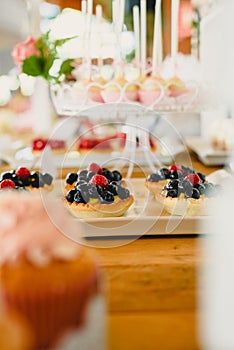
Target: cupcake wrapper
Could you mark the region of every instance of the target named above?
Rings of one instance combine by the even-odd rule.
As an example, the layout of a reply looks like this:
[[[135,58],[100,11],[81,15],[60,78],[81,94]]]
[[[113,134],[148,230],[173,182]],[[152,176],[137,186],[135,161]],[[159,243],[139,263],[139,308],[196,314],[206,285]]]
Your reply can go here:
[[[92,287],[92,291],[88,286],[91,284],[93,287],[94,282],[89,280],[81,286],[69,286],[65,287],[61,290],[32,291],[22,294],[18,293],[14,295],[6,292],[4,296],[7,304],[9,308],[15,310],[24,315],[28,320],[34,330],[36,339],[37,349],[44,349],[51,348],[61,336],[68,329],[81,326],[85,320],[85,314],[87,305],[89,300],[96,291],[97,290]]]

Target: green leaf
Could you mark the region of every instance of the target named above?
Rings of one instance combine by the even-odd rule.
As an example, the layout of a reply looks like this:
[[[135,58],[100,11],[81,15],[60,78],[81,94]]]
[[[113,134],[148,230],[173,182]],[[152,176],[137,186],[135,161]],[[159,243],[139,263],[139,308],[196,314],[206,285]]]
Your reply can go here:
[[[44,70],[43,68],[45,78],[47,79],[49,76],[49,72],[54,62],[55,58],[53,55],[49,55],[45,58],[44,63]]]
[[[74,37],[71,37],[63,39],[59,39],[54,42],[55,49],[56,48],[62,46],[62,45],[71,40],[75,38],[76,38],[76,36],[72,36]]]
[[[131,63],[132,61],[135,57],[135,50],[132,51],[128,54],[125,56],[125,61],[126,59],[127,63]]]
[[[24,60],[23,64],[22,69],[24,73],[33,76],[38,76],[42,75],[43,77],[43,63],[41,59],[35,55],[34,55]]]
[[[72,74],[71,73],[74,68],[71,64],[74,60],[72,59],[69,59],[65,60],[62,64],[60,68],[59,75],[65,74],[66,75]]]

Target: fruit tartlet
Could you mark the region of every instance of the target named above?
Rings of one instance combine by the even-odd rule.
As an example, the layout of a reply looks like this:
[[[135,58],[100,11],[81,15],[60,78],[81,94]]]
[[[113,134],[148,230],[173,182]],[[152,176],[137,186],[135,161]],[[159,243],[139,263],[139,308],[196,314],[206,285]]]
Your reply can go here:
[[[7,189],[5,188],[11,189],[24,190],[28,190],[32,191],[40,188],[41,189],[52,190],[53,186],[52,181],[53,183],[53,176],[48,173],[42,173],[38,171],[31,171],[25,167],[19,167],[18,169],[14,170],[7,171],[0,174],[0,189]]]
[[[164,208],[169,214],[176,215],[193,216],[204,215],[208,214],[207,208],[207,204],[214,198],[220,195],[222,191],[222,186],[208,182],[204,179],[201,178],[198,174],[194,173],[195,174],[189,174],[183,178],[175,179],[169,181],[163,188],[162,193],[154,195],[156,199],[163,204]]]
[[[69,209],[73,215],[79,218],[89,218],[112,217],[122,216],[134,202],[134,199],[129,190],[125,187],[125,183],[123,182],[121,173],[117,170],[111,171],[105,168],[101,168],[95,162],[89,165],[88,169],[79,171],[78,174],[74,173],[67,174],[66,183],[66,188],[71,188],[66,194],[65,200]]]
[[[165,167],[160,169],[156,172],[149,175],[146,180],[145,185],[151,193],[156,194],[156,193],[160,193],[162,190],[163,186],[165,186],[169,180],[178,179],[178,178],[182,178],[189,174],[195,173],[194,169],[191,168],[183,165],[176,164],[172,164],[167,168]],[[204,175],[200,173],[197,174],[202,178],[202,180],[206,179]]]
[[[39,154],[44,150],[46,146],[49,146],[50,147],[53,154],[63,154],[66,150],[66,142],[63,140],[53,139],[37,138],[32,141],[32,152],[34,155],[38,155]]]

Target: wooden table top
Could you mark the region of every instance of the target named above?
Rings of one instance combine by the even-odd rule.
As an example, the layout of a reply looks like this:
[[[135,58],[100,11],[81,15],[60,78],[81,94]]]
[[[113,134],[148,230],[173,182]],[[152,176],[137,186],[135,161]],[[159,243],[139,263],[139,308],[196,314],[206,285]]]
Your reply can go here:
[[[197,286],[197,270],[201,261],[201,255],[202,241],[208,237],[202,236],[145,236],[129,242],[122,239],[116,242],[117,248],[95,248],[95,241],[89,241],[89,249],[98,254],[107,284],[108,350],[193,350],[199,350],[199,343],[197,333],[197,298],[199,292]],[[198,171],[208,174],[219,168],[211,167],[207,168],[198,161],[195,157],[191,156],[192,166]],[[185,164],[183,154],[177,157],[176,162]],[[140,178],[143,174],[139,169],[135,169],[134,176]],[[61,178],[65,176],[71,169],[67,169],[60,172]]]

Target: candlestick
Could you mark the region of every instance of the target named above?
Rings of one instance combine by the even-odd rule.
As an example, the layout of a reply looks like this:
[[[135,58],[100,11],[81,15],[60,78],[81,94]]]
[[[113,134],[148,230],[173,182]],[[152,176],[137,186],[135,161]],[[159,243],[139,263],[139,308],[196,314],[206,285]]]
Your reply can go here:
[[[146,19],[146,0],[141,0],[140,6],[141,10],[141,16],[140,14],[141,24],[141,36],[140,34],[141,40],[141,62],[142,72],[143,76],[145,74],[146,66],[146,40],[147,36]]]
[[[157,0],[155,6],[154,26],[153,45],[152,64],[152,68],[153,74],[156,74],[157,73],[158,65],[158,54],[160,43],[160,36],[161,32],[160,28],[161,20],[160,22],[161,12],[161,0]]]
[[[138,65],[140,62],[140,23],[139,12],[139,8],[138,6],[134,6],[133,9],[133,22],[134,26],[135,42],[135,58]]]

